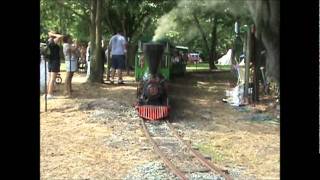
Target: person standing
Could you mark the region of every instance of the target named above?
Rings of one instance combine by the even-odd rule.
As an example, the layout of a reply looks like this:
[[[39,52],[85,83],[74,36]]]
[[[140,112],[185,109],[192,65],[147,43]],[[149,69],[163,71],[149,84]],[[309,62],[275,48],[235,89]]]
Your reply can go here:
[[[49,77],[47,94],[47,98],[50,99],[54,98],[53,93],[54,89],[54,85],[57,75],[60,71],[60,48],[58,44],[63,36],[55,32],[51,31],[47,34],[49,35],[48,45],[47,45],[50,51],[49,59],[48,64]]]
[[[64,41],[63,48],[63,52],[65,57],[66,71],[65,90],[65,95],[67,96],[71,96],[72,86],[72,78],[74,73],[77,69],[77,63],[78,53],[77,48],[75,44],[73,44],[71,36],[67,35],[63,37],[63,43]]]
[[[80,47],[80,51],[79,64],[79,68],[85,71],[86,65],[87,67],[86,62],[86,49],[85,45],[81,44]]]
[[[104,64],[105,65],[107,61],[106,58],[107,58],[105,54],[105,52],[107,48],[107,44],[105,40],[102,40],[101,52],[102,66],[102,73],[104,76],[105,70]]]
[[[114,78],[116,70],[118,73],[118,84],[124,84],[122,77],[122,70],[126,69],[125,68],[125,55],[127,51],[126,46],[126,42],[125,38],[122,34],[121,31],[118,31],[118,33],[112,36],[110,40],[108,48],[109,50],[108,52],[112,51],[111,52],[111,58],[112,62],[111,67],[111,77],[110,82],[113,83],[114,83]]]
[[[75,46],[75,53],[74,51],[75,58],[77,61],[77,71],[79,67],[79,65],[81,63],[79,63],[81,55],[80,50],[81,50],[80,47],[81,49],[79,41],[75,40],[74,41],[72,45],[74,48]]]
[[[110,81],[110,75],[111,61],[109,50],[108,46],[105,51],[105,55],[107,67],[106,72],[107,73],[106,78],[107,81]]]
[[[88,42],[88,45],[86,51],[86,55],[87,69],[87,73],[86,77],[88,80],[90,73],[90,65],[91,53],[91,49],[90,45],[91,47],[91,42]]]

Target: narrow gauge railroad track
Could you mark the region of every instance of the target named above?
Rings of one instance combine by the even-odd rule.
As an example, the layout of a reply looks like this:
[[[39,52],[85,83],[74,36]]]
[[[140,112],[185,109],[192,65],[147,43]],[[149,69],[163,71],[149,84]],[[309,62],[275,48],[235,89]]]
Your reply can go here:
[[[140,119],[143,131],[147,138],[151,143],[155,152],[159,155],[165,164],[170,170],[173,173],[178,177],[183,180],[189,179],[187,174],[197,172],[210,172],[217,173],[221,176],[226,180],[232,180],[232,177],[228,175],[226,170],[223,170],[206,160],[204,156],[199,152],[192,148],[191,144],[184,141],[177,132],[172,125],[168,120],[162,122],[146,123],[142,118]],[[164,142],[159,142],[159,137],[166,137]],[[175,141],[168,142],[170,138]],[[180,168],[176,165],[172,162],[175,162],[175,164],[179,164]],[[191,170],[190,167],[197,167]],[[164,152],[169,150],[169,154]],[[165,128],[161,127],[165,124]],[[156,138],[156,134],[160,135]],[[151,133],[149,132],[154,131]]]

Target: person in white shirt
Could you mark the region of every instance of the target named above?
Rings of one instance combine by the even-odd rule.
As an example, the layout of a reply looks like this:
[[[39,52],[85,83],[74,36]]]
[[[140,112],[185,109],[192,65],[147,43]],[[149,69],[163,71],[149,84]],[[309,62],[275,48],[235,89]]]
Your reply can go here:
[[[122,74],[122,70],[126,69],[125,68],[125,55],[127,51],[126,46],[126,41],[124,35],[123,37],[121,31],[117,31],[119,32],[110,38],[108,49],[110,50],[108,52],[112,51],[111,52],[111,58],[112,62],[111,67],[111,77],[110,82],[113,83],[114,81],[115,72],[117,69],[118,75],[118,84],[125,84],[123,83]]]
[[[91,42],[88,42],[88,45],[86,51],[86,55],[87,69],[87,73],[86,77],[88,80],[90,73],[90,60],[91,56],[90,52],[91,54],[90,50],[90,46]]]

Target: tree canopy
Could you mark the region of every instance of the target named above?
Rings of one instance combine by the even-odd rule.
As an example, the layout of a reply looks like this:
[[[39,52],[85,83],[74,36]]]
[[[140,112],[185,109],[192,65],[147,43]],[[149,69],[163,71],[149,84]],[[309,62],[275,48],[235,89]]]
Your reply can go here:
[[[240,24],[251,23],[251,19],[244,1],[230,0],[221,0],[217,1],[211,0],[198,0],[194,1],[186,0],[124,0],[67,0],[41,0],[40,3],[40,39],[45,42],[48,30],[53,30],[63,34],[69,34],[77,40],[85,42],[92,40],[92,36],[96,36],[96,29],[92,27],[97,23],[101,35],[101,39],[108,40],[116,31],[121,30],[132,47],[131,51],[135,51],[135,46],[139,40],[146,41],[161,39],[167,39],[172,43],[178,45],[188,46],[191,51],[201,52],[205,58],[204,59],[210,61],[210,68],[214,68],[213,62],[228,51],[233,45],[235,39],[234,24],[238,20]],[[98,15],[95,9],[92,9],[92,2],[99,2],[101,10]],[[99,22],[93,22],[91,16],[93,12],[95,17],[99,17]],[[132,55],[128,59],[128,63],[132,64],[134,53],[129,53]]]

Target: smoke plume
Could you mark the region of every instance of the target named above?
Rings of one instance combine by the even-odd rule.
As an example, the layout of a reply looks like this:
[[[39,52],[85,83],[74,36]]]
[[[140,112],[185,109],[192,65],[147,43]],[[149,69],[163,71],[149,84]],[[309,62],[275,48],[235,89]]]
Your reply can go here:
[[[204,13],[210,15],[210,13],[224,12],[228,12],[234,15],[239,15],[243,13],[247,10],[244,5],[244,1],[240,0],[180,0],[175,8],[174,8],[168,13],[164,15],[159,19],[157,28],[153,37],[153,41],[156,41],[165,37],[169,32],[174,30],[177,26],[176,18],[181,19],[179,20],[188,18],[185,24],[188,24],[186,34],[184,34],[182,38],[189,40],[199,35],[199,30],[195,27],[194,22],[192,18],[192,13],[199,15]]]

